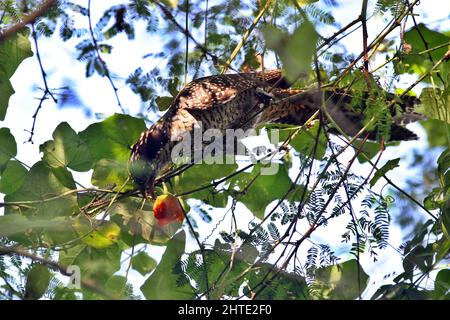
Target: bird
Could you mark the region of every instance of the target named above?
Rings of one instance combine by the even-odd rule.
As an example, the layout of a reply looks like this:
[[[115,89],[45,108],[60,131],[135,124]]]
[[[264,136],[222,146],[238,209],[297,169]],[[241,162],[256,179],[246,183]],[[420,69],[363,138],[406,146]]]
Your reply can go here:
[[[223,133],[229,129],[241,129],[245,130],[266,124],[275,123],[302,125],[322,106],[324,100],[327,112],[344,133],[350,136],[357,134],[364,125],[364,115],[361,109],[370,101],[363,97],[360,102],[360,108],[356,111],[354,100],[350,92],[340,89],[321,90],[317,89],[303,90],[290,88],[290,84],[283,76],[281,69],[254,72],[215,75],[199,78],[186,85],[177,95],[164,115],[148,129],[142,133],[137,141],[132,147],[128,165],[130,176],[145,197],[150,194],[155,199],[154,184],[159,174],[172,163],[171,153],[176,144],[182,141],[184,137],[192,135],[197,127],[203,132],[209,129],[214,129]],[[390,140],[417,140],[417,135],[402,125],[407,123],[423,119],[424,116],[414,111],[414,106],[418,103],[418,99],[412,96],[404,96],[400,102],[392,103],[390,110],[392,117]],[[395,95],[386,92],[386,101],[395,101]],[[376,139],[376,129],[367,133],[369,139]],[[330,133],[339,133],[336,128],[331,128]]]

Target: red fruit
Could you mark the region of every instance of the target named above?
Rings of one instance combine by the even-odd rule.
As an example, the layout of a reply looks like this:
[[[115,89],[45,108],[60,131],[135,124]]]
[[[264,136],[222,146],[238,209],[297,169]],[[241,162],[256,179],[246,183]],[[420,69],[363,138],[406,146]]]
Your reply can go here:
[[[163,195],[157,197],[153,205],[154,217],[158,220],[158,225],[162,227],[175,221],[183,222],[184,217],[183,210],[179,201],[176,197],[167,194]]]

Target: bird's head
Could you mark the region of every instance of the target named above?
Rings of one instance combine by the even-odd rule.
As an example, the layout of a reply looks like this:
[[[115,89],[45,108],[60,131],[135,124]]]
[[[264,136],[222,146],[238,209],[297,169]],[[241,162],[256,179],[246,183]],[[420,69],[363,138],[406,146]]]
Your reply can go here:
[[[147,197],[149,194],[153,199],[156,196],[154,190],[155,184],[155,180],[157,173],[154,162],[147,162],[143,159],[139,159],[134,161],[130,161],[129,168],[129,173],[135,184],[139,189],[144,197]]]
[[[157,125],[154,125],[148,130],[142,133],[139,139],[133,146],[129,162],[128,168],[130,175],[134,182],[140,190],[145,198],[149,195],[154,199],[156,196],[154,190],[155,184],[155,180],[163,164],[160,158],[161,150],[167,142],[167,137],[166,130]]]

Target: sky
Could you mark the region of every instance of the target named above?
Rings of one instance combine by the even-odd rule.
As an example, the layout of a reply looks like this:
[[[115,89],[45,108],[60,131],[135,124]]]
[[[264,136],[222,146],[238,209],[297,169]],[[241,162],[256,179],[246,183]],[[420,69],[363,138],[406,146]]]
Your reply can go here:
[[[42,87],[42,79],[37,61],[34,57],[27,59],[21,64],[11,80],[16,93],[11,98],[5,121],[0,122],[0,127],[10,128],[18,143],[18,159],[31,165],[40,159],[39,145],[52,138],[52,132],[60,122],[67,121],[75,131],[81,131],[91,123],[99,121],[104,117],[120,111],[112,89],[107,79],[96,75],[85,79],[85,64],[75,60],[77,39],[65,42],[53,37],[49,39],[41,39],[39,42],[43,65],[48,75],[48,80],[50,88],[58,88],[69,82],[75,85],[81,103],[94,112],[90,116],[86,115],[85,109],[69,107],[61,108],[48,99],[39,113],[33,144],[24,142],[28,140],[32,121],[31,117],[35,110],[41,93],[37,88]],[[137,30],[136,41],[128,41],[123,34],[110,41],[114,48],[112,54],[103,56],[109,67],[115,74],[119,90],[118,94],[126,110],[132,115],[137,114],[143,107],[139,97],[123,84],[125,78],[139,66],[148,71],[152,69],[159,61],[150,59],[143,59],[143,56],[163,46],[160,38],[147,36],[142,25]],[[370,257],[364,257],[361,262],[365,271],[371,275],[371,284],[366,293],[367,298],[381,285],[385,275],[394,271],[401,271],[401,256],[390,247],[381,252],[377,263],[373,263]],[[450,1],[442,0],[422,0],[416,18],[419,22],[423,21],[436,30],[450,30]],[[338,1],[344,5],[331,10],[335,20],[344,25],[356,18],[360,10],[361,0]],[[411,148],[426,147],[425,133],[421,127],[413,124],[410,128],[419,135],[421,146],[414,142],[404,142],[399,147],[387,149],[382,159],[390,159],[392,155],[407,154]],[[312,242],[340,244],[340,232],[332,233],[319,229],[311,238]],[[361,29],[342,40],[348,51],[357,53],[361,52]],[[120,4],[124,1],[92,1],[93,21],[97,21],[105,9],[114,4]],[[408,170],[406,161],[402,161],[396,175],[391,177],[393,181],[401,185],[409,175],[413,177],[416,173]],[[378,17],[370,19],[369,41],[374,38],[385,24],[387,17]],[[214,211],[213,223],[202,222],[196,215],[200,231],[207,233],[229,208]],[[242,227],[252,219],[252,214],[241,204],[237,209]],[[392,226],[390,241],[393,247],[398,247],[402,240],[402,233],[398,227]],[[159,259],[164,251],[164,247],[148,246],[147,252],[154,258]],[[87,186],[90,182],[90,173],[74,173],[74,178]],[[132,270],[130,276],[136,290],[145,279]],[[407,87],[415,77],[401,77],[398,87]],[[187,251],[197,250],[195,241],[190,241],[187,245]],[[338,252],[342,251],[342,258],[349,257],[345,254],[346,246],[336,246]],[[355,170],[367,173],[368,167],[358,165]],[[321,30],[323,35],[332,34],[335,30]],[[88,5],[86,0],[78,0],[74,3]],[[87,21],[77,21],[77,23],[87,25]],[[128,265],[124,264],[121,274]],[[381,183],[375,188],[382,188]],[[335,222],[341,225],[346,222]],[[346,163],[344,157],[341,163]]]

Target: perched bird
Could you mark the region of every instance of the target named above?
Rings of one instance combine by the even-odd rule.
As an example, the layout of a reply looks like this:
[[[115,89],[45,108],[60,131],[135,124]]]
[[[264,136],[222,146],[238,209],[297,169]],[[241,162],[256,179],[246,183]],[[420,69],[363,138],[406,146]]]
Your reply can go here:
[[[306,91],[289,89],[289,85],[284,79],[280,70],[267,70],[263,72],[245,73],[219,75],[200,78],[193,81],[180,91],[165,114],[146,131],[142,133],[139,139],[132,148],[129,164],[130,175],[145,196],[149,193],[154,197],[154,181],[157,176],[171,161],[171,152],[174,147],[187,134],[192,134],[195,128],[201,124],[201,130],[216,129],[223,132],[228,129],[250,129],[262,124],[279,123],[302,125],[325,103],[327,111],[337,125],[347,134],[353,136],[363,128],[364,117],[360,110],[355,110],[351,95],[343,90],[331,90],[320,92],[316,89]],[[401,108],[391,108],[392,119],[391,130],[391,140],[409,140],[418,139],[415,134],[400,125],[423,118],[423,116],[413,111],[417,99],[413,97],[406,97],[396,105]],[[394,95],[386,94],[386,102],[395,99]],[[369,139],[374,139],[377,134],[369,131]],[[362,107],[369,101],[361,100]]]

